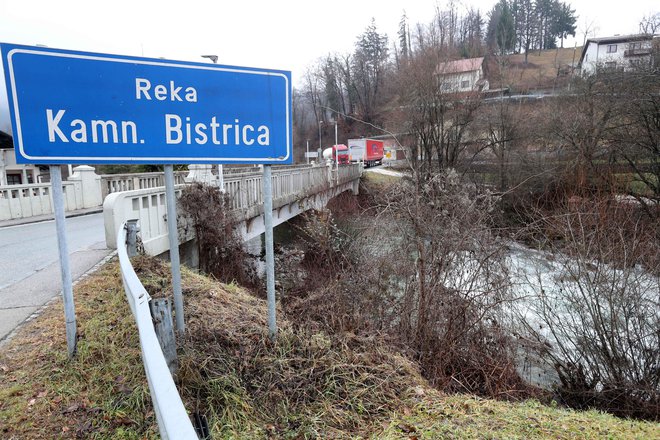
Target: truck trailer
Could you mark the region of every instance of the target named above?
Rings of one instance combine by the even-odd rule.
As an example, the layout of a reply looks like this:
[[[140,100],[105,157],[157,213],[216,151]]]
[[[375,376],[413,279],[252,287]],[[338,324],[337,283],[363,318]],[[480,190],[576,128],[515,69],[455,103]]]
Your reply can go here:
[[[361,139],[348,139],[348,145],[351,162],[362,162],[366,168],[367,167],[381,165],[384,157],[384,145],[383,141],[365,138]]]

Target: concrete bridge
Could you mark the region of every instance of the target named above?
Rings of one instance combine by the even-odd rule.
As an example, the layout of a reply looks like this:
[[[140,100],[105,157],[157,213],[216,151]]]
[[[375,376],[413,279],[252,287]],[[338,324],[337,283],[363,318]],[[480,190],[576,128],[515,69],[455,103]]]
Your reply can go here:
[[[322,209],[330,199],[347,190],[357,195],[363,167],[359,164],[336,167],[323,165],[272,166],[273,207],[273,221],[274,227],[310,209]],[[123,222],[130,219],[138,219],[140,224],[140,233],[146,253],[150,255],[158,255],[168,252],[169,247],[164,187],[158,187],[110,193],[105,199],[103,207],[107,247],[117,249],[116,240],[118,229]],[[195,176],[194,180],[213,184],[217,184],[223,180],[225,190],[231,197],[233,213],[239,222],[238,226],[244,239],[248,241],[257,237],[264,232],[264,223],[262,189],[262,171],[258,168],[249,168],[245,171],[223,173],[221,180],[203,166],[191,166],[191,174]],[[180,224],[180,242],[185,243],[193,239],[191,228],[187,228]],[[181,192],[185,185],[176,185],[177,197]]]

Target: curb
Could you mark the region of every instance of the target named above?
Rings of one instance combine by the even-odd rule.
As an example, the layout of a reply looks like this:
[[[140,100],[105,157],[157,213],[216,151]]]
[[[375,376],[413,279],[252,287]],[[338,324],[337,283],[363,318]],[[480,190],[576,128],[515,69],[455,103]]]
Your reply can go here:
[[[39,216],[22,218],[9,220],[0,221],[0,229],[6,227],[14,226],[18,226],[28,224],[45,222],[54,220],[54,214],[49,214],[47,215]],[[70,218],[99,213],[104,212],[102,207],[97,208],[91,208],[87,210],[69,211],[65,213],[65,218]]]

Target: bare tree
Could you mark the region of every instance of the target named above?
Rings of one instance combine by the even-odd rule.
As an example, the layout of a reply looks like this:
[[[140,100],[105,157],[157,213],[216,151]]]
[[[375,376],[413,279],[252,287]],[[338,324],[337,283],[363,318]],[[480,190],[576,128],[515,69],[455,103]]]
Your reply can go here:
[[[449,170],[436,174],[425,182],[403,181],[389,195],[383,206],[383,213],[397,219],[399,243],[398,285],[402,292],[397,309],[398,334],[415,353],[426,376],[433,382],[445,389],[468,391],[494,396],[514,395],[523,388],[512,362],[512,346],[502,325],[501,311],[509,299],[509,286],[504,263],[505,248],[490,232],[488,224],[495,200],[460,179],[456,172]]]
[[[624,182],[629,186],[621,188],[622,191],[634,197],[652,219],[660,220],[660,80],[654,66],[645,65],[627,73],[623,81],[619,83],[620,89],[619,98],[621,102],[618,117],[619,122],[612,138],[612,147],[617,158],[622,158],[628,166],[628,170],[632,176],[631,182]]]
[[[473,136],[470,132],[478,110],[481,106],[482,100],[479,92],[458,93],[444,84],[441,77],[442,67],[448,60],[447,55],[439,46],[417,53],[407,66],[399,72],[397,85],[400,92],[401,106],[396,110],[405,114],[406,124],[401,131],[412,133],[418,142],[412,144],[409,157],[413,164],[413,169],[425,178],[430,177],[433,172],[455,166],[464,155]]]
[[[560,383],[557,392],[565,403],[581,409],[595,407],[623,416],[657,419],[660,412],[660,372],[657,367],[660,356],[660,319],[658,312],[660,305],[660,260],[658,256],[658,244],[653,225],[628,206],[618,204],[611,198],[574,198],[553,215],[541,216],[535,226],[543,229],[542,235],[555,238],[546,242],[551,251],[554,271],[549,274],[539,274],[532,287],[537,293],[530,302],[523,321],[531,338],[537,341],[541,356],[551,361],[559,375]]]
[[[639,29],[640,33],[648,34],[653,35],[657,33],[660,29],[660,13],[649,13],[648,15],[644,16],[641,20],[639,24]]]

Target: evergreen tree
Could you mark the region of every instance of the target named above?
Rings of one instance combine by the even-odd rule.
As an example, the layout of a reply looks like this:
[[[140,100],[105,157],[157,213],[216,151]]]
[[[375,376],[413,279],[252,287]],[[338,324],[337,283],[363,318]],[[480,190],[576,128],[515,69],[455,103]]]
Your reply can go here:
[[[379,34],[373,18],[371,23],[358,39],[353,59],[353,88],[358,101],[357,105],[363,119],[367,122],[375,122],[375,118],[380,88],[383,82],[388,60],[388,40],[386,34]]]
[[[509,53],[514,49],[515,43],[515,35],[514,20],[508,2],[505,0],[501,0],[499,4],[501,5],[501,11],[499,20],[496,27],[496,39],[497,45],[501,54]]]
[[[410,42],[408,26],[408,19],[406,14],[404,9],[404,11],[399,24],[399,29],[397,33],[399,43],[400,51],[400,57],[403,63],[408,59],[411,54]]]
[[[577,18],[575,14],[575,10],[571,9],[570,5],[565,3],[557,3],[554,17],[555,19],[551,31],[554,36],[559,38],[561,42],[561,47],[563,48],[564,39],[569,36],[575,36],[576,30],[576,22]]]
[[[487,31],[487,44],[490,50],[503,55],[514,50],[516,39],[514,18],[507,0],[500,0],[493,8],[489,14],[489,21]]]
[[[517,17],[516,21],[518,25],[517,39],[520,52],[525,53],[525,64],[528,60],[528,52],[535,44],[537,37],[537,31],[538,27],[537,23],[538,19],[536,13],[534,0],[517,0]]]

